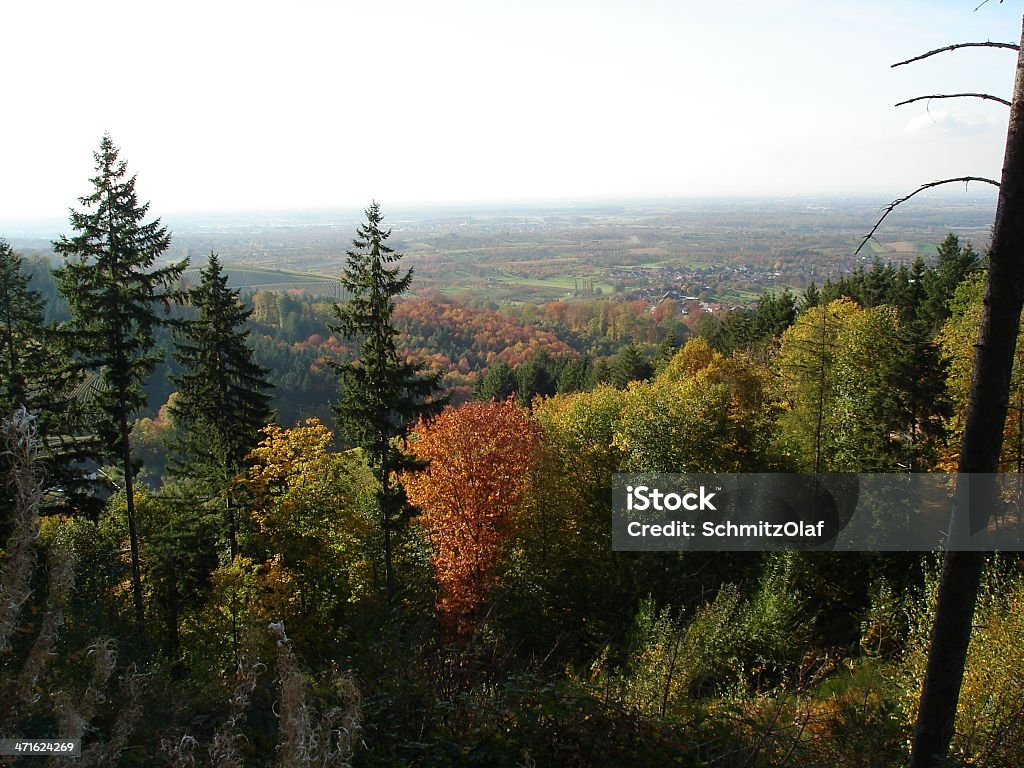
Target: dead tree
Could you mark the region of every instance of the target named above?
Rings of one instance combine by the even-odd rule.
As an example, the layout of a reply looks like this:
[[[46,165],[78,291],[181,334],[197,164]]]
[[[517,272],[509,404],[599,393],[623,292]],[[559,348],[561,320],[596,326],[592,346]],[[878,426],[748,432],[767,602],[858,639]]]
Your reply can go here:
[[[910,63],[940,53],[968,47],[992,47],[1018,50],[1018,57],[992,241],[989,254],[989,265],[964,434],[958,468],[959,473],[997,473],[1008,406],[1016,344],[1024,296],[1024,171],[1024,29],[1020,43],[960,43],[926,53],[892,66]],[[919,710],[912,743],[910,768],[933,768],[944,763],[954,731],[956,711],[962,682],[984,557],[982,552],[949,551],[945,552]],[[973,533],[988,526],[988,510],[971,506],[969,526]],[[888,207],[882,218],[902,201],[927,188],[954,181],[997,183],[977,176],[930,183]],[[930,98],[974,97],[1006,102],[989,94],[939,94]],[[964,510],[955,506],[954,515],[964,515]]]

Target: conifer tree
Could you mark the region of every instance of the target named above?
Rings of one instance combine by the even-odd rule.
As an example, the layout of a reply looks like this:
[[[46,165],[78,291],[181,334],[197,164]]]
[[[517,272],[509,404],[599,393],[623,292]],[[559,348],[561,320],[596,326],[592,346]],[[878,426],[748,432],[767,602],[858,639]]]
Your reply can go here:
[[[484,402],[491,401],[504,402],[509,396],[517,391],[518,384],[515,373],[511,367],[503,361],[497,361],[488,371],[486,375],[479,379],[474,389],[474,398]]]
[[[0,239],[0,410],[5,417],[21,404],[33,413],[37,412],[29,402],[29,379],[38,374],[44,363],[44,347],[40,335],[43,324],[43,299],[39,293],[29,288],[29,279],[22,269],[22,261],[6,241]]]
[[[957,287],[967,276],[981,268],[981,260],[970,244],[961,245],[957,236],[950,233],[938,247],[938,258],[935,268],[926,272],[923,277],[924,296],[920,316],[933,332],[937,331],[951,314],[949,303],[953,296]]]
[[[243,326],[253,311],[239,302],[239,291],[227,288],[228,278],[216,254],[210,253],[207,268],[200,271],[200,284],[188,294],[199,316],[186,324],[175,336],[174,356],[183,373],[172,377],[178,393],[169,406],[176,434],[169,447],[180,456],[169,465],[170,473],[202,478],[223,489],[243,467],[245,457],[259,443],[259,430],[271,420],[269,370],[253,362],[253,353],[247,342],[250,331]],[[230,553],[236,555],[236,534],[231,501],[227,498]]]
[[[73,339],[77,363],[100,376],[94,400],[100,415],[96,428],[106,455],[118,460],[123,471],[132,562],[132,581],[136,623],[140,631],[145,629],[133,487],[134,472],[129,435],[133,416],[147,401],[142,385],[161,356],[154,352],[154,330],[166,322],[158,307],[180,297],[175,287],[185,267],[185,262],[154,268],[155,262],[170,246],[170,235],[159,219],[145,223],[149,205],[138,203],[135,176],[127,177],[127,169],[109,135],[105,133],[95,154],[96,174],[91,180],[94,191],[78,200],[86,211],[70,210],[70,224],[77,234],[54,241],[55,251],[65,257],[65,265],[56,271],[60,290],[73,314],[68,330]]]
[[[4,240],[0,239],[0,415],[6,416],[22,405],[34,417],[42,455],[40,459],[48,491],[44,498],[47,509],[59,508],[63,512],[96,512],[95,481],[87,478],[82,462],[95,456],[95,441],[82,434],[84,419],[73,392],[78,382],[70,369],[70,358],[60,334],[44,322],[45,300],[41,293],[30,287],[30,279],[22,259]]]
[[[440,374],[425,375],[421,365],[401,360],[396,349],[397,330],[393,322],[394,299],[408,289],[412,278],[412,268],[402,274],[399,266],[392,266],[402,257],[385,244],[391,230],[382,228],[382,216],[379,204],[373,201],[366,211],[366,223],[359,226],[340,281],[351,297],[343,304],[335,306],[336,323],[330,326],[331,330],[357,342],[359,347],[356,359],[331,363],[339,378],[340,398],[334,407],[340,429],[349,441],[362,449],[378,483],[377,494],[385,547],[385,579],[389,603],[395,594],[392,561],[392,533],[411,515],[405,492],[394,473],[419,466],[403,452],[400,442],[420,417],[434,414],[443,407],[446,398],[435,398]]]
[[[227,288],[228,278],[216,254],[211,253],[207,267],[200,272],[200,284],[188,294],[198,314],[197,319],[189,322],[176,334],[174,356],[183,372],[171,378],[177,387],[178,396],[169,408],[178,433],[174,446],[185,460],[172,463],[172,471],[192,473],[213,471],[219,480],[225,480],[242,466],[246,455],[259,443],[259,431],[271,419],[269,370],[255,363],[247,339],[250,332],[243,326],[253,311],[240,303],[238,291]]]

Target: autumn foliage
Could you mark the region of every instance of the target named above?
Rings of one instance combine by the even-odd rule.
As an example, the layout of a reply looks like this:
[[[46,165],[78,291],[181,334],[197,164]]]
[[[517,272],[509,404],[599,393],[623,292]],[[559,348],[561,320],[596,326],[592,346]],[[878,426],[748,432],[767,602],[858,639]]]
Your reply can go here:
[[[412,448],[417,457],[430,463],[425,470],[407,475],[403,480],[410,500],[423,511],[419,519],[434,548],[433,562],[440,591],[437,604],[439,612],[461,633],[472,627],[488,590],[496,581],[495,567],[503,542],[508,538],[529,485],[530,471],[540,448],[540,427],[531,415],[510,401],[502,402],[470,402],[457,409],[448,409],[428,424],[422,422],[414,432]]]

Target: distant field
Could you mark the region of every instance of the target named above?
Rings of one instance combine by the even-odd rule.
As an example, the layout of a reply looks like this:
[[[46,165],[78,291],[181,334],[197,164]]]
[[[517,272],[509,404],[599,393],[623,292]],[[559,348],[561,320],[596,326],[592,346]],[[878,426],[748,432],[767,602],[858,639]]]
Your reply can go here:
[[[592,281],[604,297],[611,296],[613,283],[626,292],[672,286],[688,291],[700,291],[721,302],[755,298],[762,291],[836,278],[877,257],[883,262],[908,263],[919,255],[934,259],[935,247],[952,228],[964,238],[980,236],[974,246],[983,250],[995,203],[988,198],[947,197],[891,217],[857,258],[853,252],[878,215],[878,199],[816,199],[672,201],[637,202],[582,209],[577,206],[494,209],[458,208],[439,215],[404,213],[392,243],[416,271],[411,291],[422,296],[434,291],[491,302],[545,302],[574,294],[574,279]],[[229,265],[231,286],[255,290],[301,290],[329,296],[336,292],[351,234],[348,218],[343,226],[318,218],[308,226],[261,226],[259,221],[211,232],[208,221],[200,232],[176,233],[177,251],[169,257],[216,250]],[[687,270],[700,271],[700,275],[681,274]]]
[[[280,291],[299,289],[312,293],[339,296],[342,290],[340,281],[336,278],[312,273],[286,269],[267,268],[249,265],[225,264],[224,269],[228,277],[228,286],[237,289],[246,289]],[[193,285],[199,282],[199,267],[187,269],[184,274],[184,279]]]
[[[931,243],[925,243],[902,241],[883,243],[871,240],[868,244],[874,254],[884,257],[903,256],[907,257],[924,256],[934,256],[937,252],[937,247]]]

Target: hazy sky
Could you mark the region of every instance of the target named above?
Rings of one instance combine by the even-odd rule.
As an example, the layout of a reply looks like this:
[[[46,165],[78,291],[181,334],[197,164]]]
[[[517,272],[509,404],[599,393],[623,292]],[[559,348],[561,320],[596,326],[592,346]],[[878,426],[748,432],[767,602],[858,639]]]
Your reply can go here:
[[[992,102],[949,100],[892,108],[895,101],[930,93],[981,90],[1009,97],[1016,54],[997,50],[961,50],[892,71],[891,63],[948,43],[973,40],[1018,41],[1021,3],[991,1],[975,12],[978,0],[878,1],[513,0],[233,1],[165,2],[6,2],[1,13],[0,222],[32,217],[61,218],[89,188],[94,149],[108,130],[156,215],[189,211],[364,206],[374,197],[384,205],[533,199],[871,192],[886,201],[940,176],[999,175],[1008,109]]]

